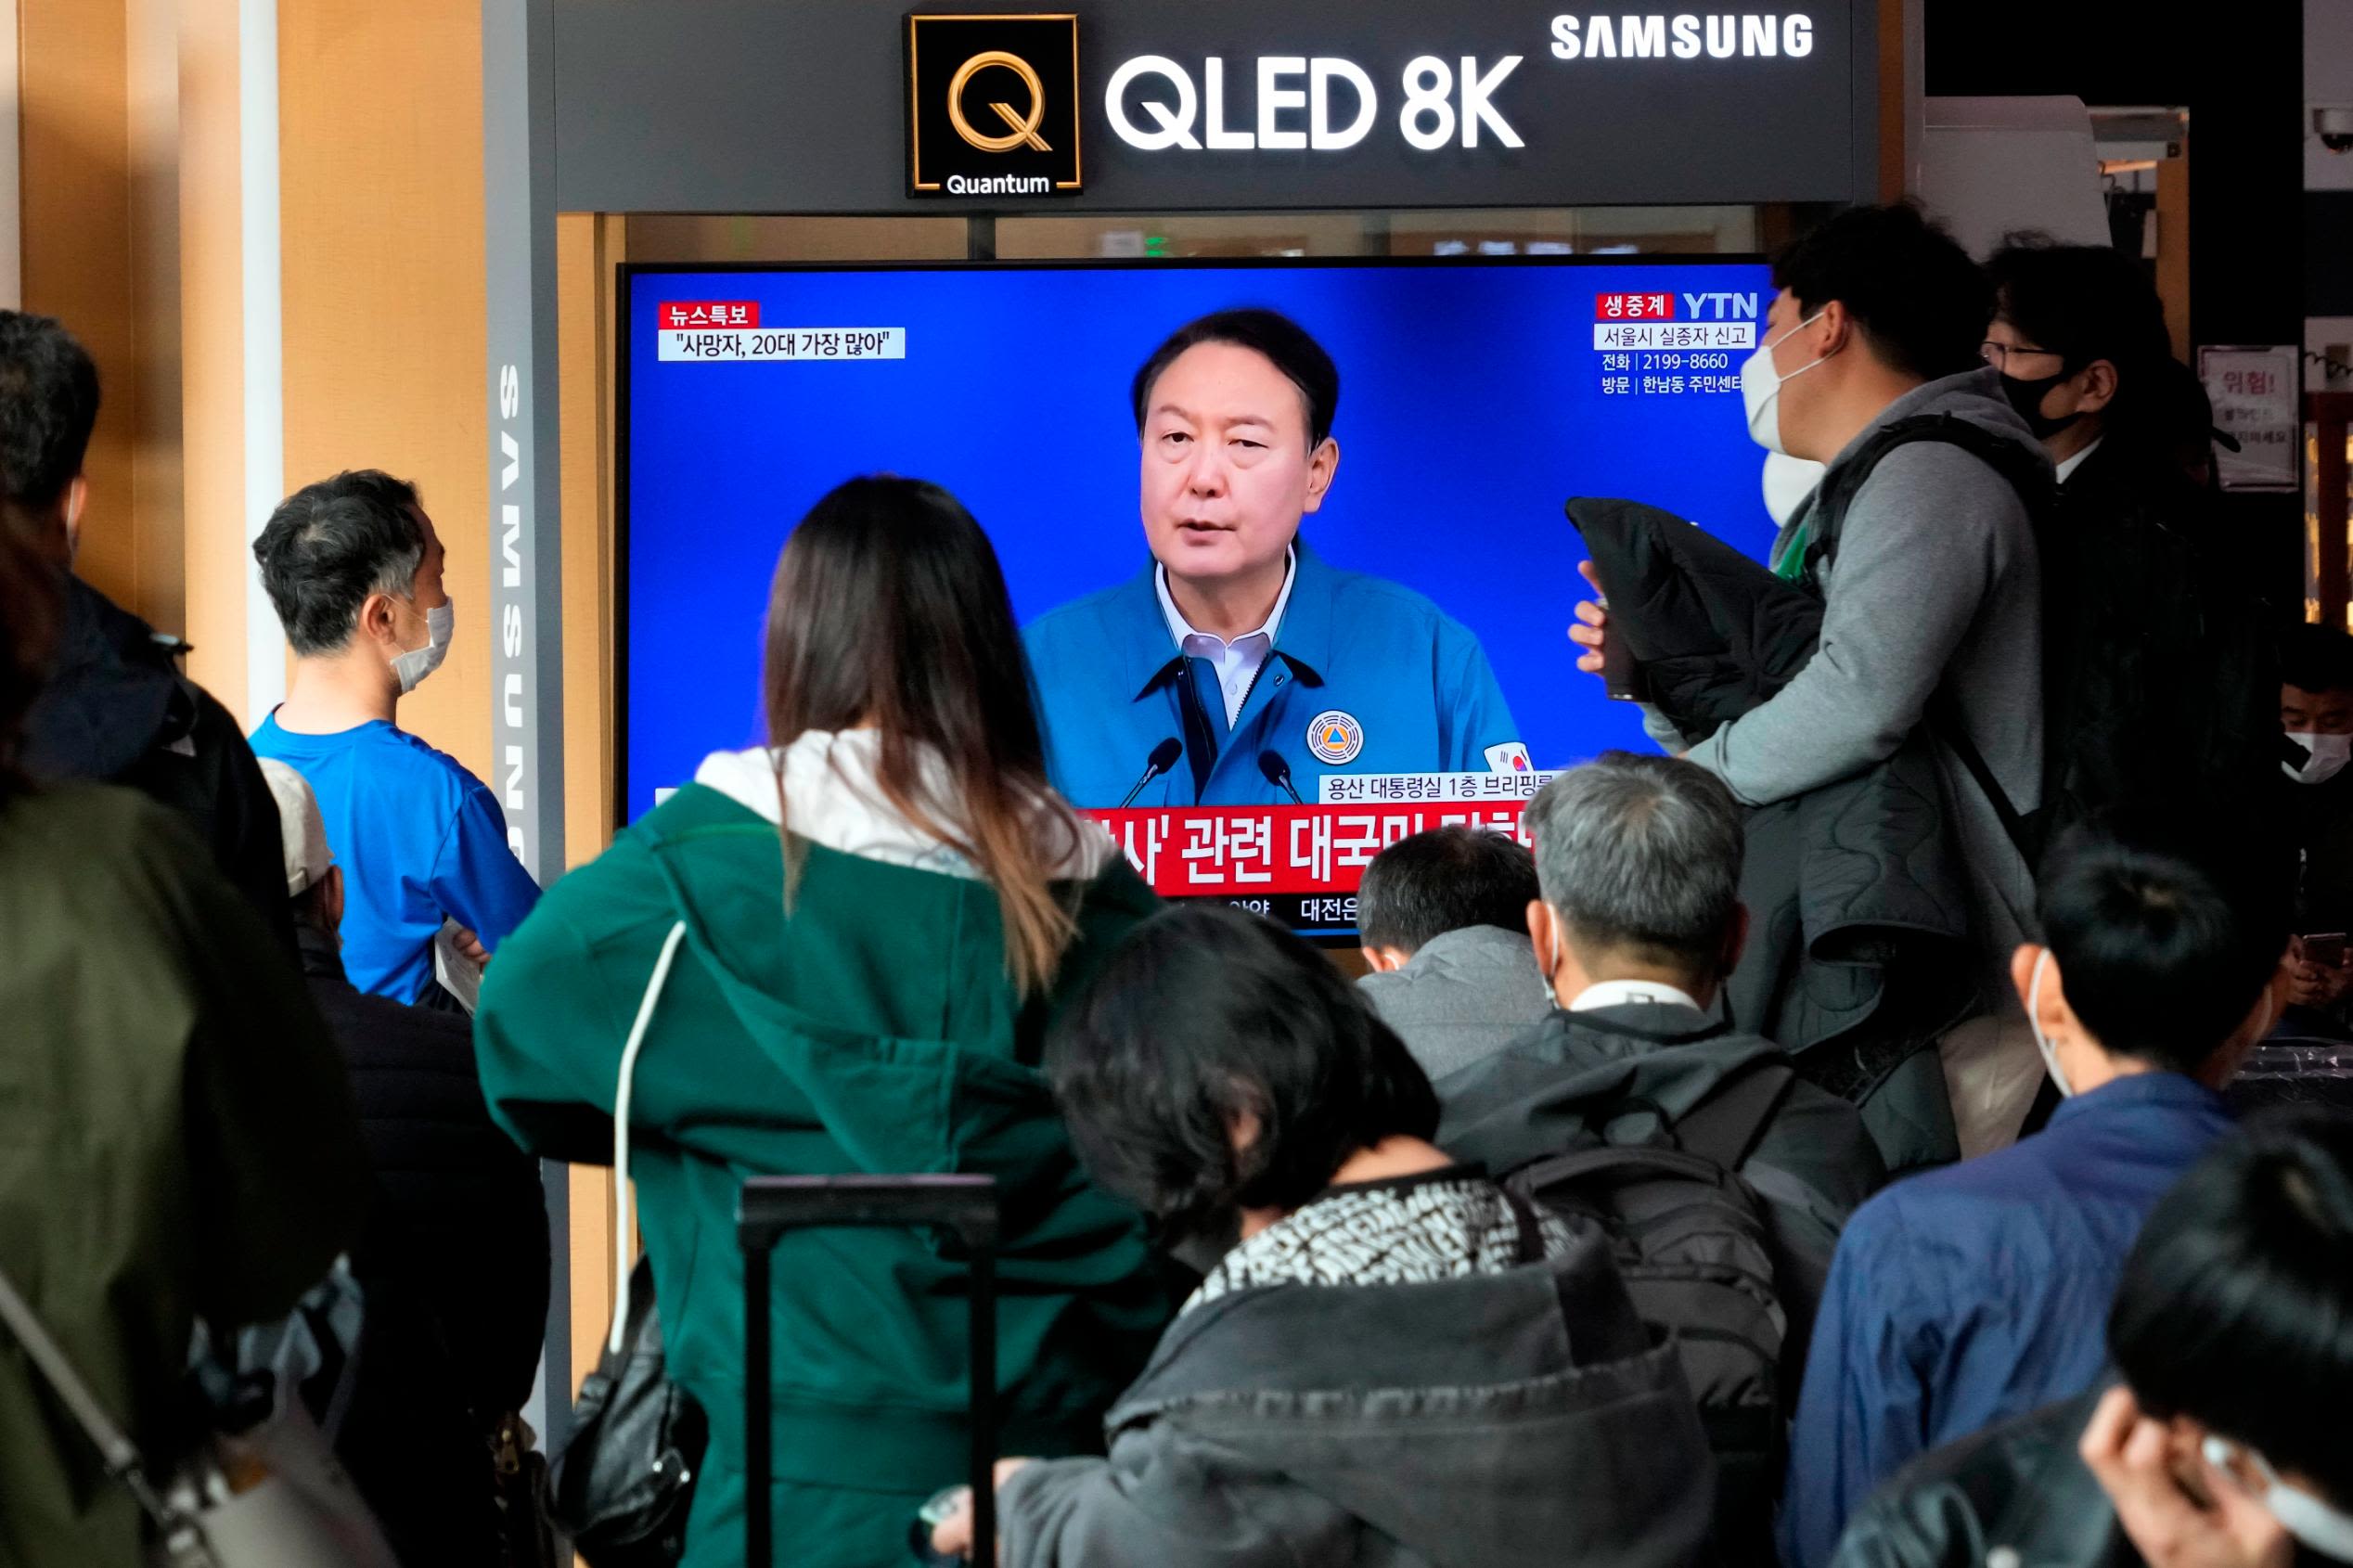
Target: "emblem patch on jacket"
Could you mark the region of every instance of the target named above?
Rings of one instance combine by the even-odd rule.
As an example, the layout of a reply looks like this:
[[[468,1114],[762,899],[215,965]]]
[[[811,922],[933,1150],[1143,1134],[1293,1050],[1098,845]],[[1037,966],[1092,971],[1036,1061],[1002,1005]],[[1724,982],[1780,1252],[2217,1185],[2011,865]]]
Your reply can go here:
[[[1513,741],[1485,748],[1484,755],[1491,770],[1499,773],[1523,773],[1532,771],[1532,765],[1525,747],[1522,742]]]
[[[1355,716],[1343,711],[1330,710],[1317,715],[1308,726],[1306,735],[1308,749],[1317,759],[1329,765],[1344,765],[1355,760],[1362,751],[1365,737],[1362,726]]]

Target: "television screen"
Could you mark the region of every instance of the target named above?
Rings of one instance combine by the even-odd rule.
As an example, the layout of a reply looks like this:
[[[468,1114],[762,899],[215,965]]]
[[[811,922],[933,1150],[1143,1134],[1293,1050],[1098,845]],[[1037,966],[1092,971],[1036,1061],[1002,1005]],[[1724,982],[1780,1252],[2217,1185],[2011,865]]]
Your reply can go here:
[[[1608,747],[1643,745],[1639,714],[1573,667],[1579,543],[1562,508],[1571,495],[1624,495],[1664,507],[1761,558],[1773,539],[1737,381],[1771,296],[1766,267],[1753,261],[1466,258],[1421,262],[1137,263],[866,268],[629,269],[624,285],[622,802],[632,817],[690,778],[705,754],[759,740],[761,625],[776,559],[794,521],[851,475],[885,472],[936,481],[962,500],[994,541],[1030,649],[1056,784],[1082,808],[1279,808],[1349,799],[1410,776],[1533,778]],[[1294,344],[1289,376],[1266,381],[1267,355],[1202,353],[1154,383],[1140,434],[1132,395],[1138,370],[1176,328],[1209,313],[1247,307],[1280,312],[1327,353],[1339,380],[1324,449]]]

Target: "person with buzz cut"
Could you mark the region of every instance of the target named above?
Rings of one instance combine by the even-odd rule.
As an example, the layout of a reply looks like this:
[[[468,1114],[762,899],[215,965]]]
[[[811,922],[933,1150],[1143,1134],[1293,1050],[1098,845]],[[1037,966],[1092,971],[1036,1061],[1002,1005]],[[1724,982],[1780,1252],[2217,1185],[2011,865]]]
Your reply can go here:
[[[1050,610],[1025,629],[1056,788],[1078,806],[1252,805],[1315,799],[1320,778],[1334,774],[1526,771],[1530,759],[1478,638],[1420,595],[1394,583],[1332,568],[1299,535],[1304,518],[1323,507],[1341,465],[1333,429],[1341,376],[1330,354],[1300,325],[1268,309],[1237,309],[1204,316],[1177,330],[1146,360],[1130,387],[1140,447],[1141,515],[1151,561],[1128,581]]]

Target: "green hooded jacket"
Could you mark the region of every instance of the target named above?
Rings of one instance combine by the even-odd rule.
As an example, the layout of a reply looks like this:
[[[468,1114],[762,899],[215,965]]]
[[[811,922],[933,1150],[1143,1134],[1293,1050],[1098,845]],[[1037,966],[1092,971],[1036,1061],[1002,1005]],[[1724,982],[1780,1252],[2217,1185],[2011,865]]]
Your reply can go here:
[[[688,1568],[742,1562],[742,1272],[732,1223],[739,1186],[752,1174],[976,1173],[997,1176],[1009,1205],[998,1266],[1001,1453],[1099,1453],[1102,1411],[1141,1366],[1170,1311],[1137,1215],[1089,1184],[1036,1065],[1048,1021],[1155,901],[1119,856],[1082,890],[1078,935],[1049,995],[1022,1001],[1008,980],[997,894],[986,882],[809,846],[788,914],[777,826],[722,791],[696,783],[621,832],[610,851],[555,886],[488,967],[476,1026],[482,1081],[495,1116],[526,1147],[551,1159],[609,1164],[619,1061],[664,939],[680,921],[688,932],[640,1048],[633,1084],[631,1171],[657,1287],[671,1376],[701,1403],[713,1426],[688,1533]],[[907,1523],[923,1497],[967,1474],[967,1269],[948,1241],[911,1231],[842,1230],[790,1234],[774,1254],[772,1418],[779,1561],[842,1568],[907,1561]]]

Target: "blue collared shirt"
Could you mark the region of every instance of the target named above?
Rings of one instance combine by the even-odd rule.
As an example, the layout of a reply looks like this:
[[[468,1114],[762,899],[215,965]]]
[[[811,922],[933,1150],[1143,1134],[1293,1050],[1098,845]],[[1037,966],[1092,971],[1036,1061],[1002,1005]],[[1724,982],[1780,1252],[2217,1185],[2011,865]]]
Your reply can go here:
[[[1877,1485],[1919,1454],[2089,1388],[2106,1368],[2105,1322],[2126,1255],[2152,1207],[2231,1125],[2221,1098],[2182,1074],[2151,1072],[2117,1079],[2059,1105],[2046,1129],[2005,1150],[1897,1184],[1864,1203],[1841,1236],[1817,1321],[1793,1435],[1781,1529],[1783,1561],[1794,1568],[1822,1568],[1848,1519]]]
[[[1299,793],[1311,803],[1325,774],[1507,770],[1528,761],[1516,726],[1477,637],[1419,594],[1392,582],[1332,568],[1301,539],[1272,649],[1230,717],[1199,701],[1188,725],[1186,686],[1194,676],[1163,610],[1155,564],[1118,585],[1057,608],[1030,623],[1024,637],[1038,691],[1052,780],[1063,796],[1081,807],[1115,807],[1139,777],[1156,745],[1172,737],[1188,745],[1188,753],[1136,797],[1137,806],[1288,803],[1290,798],[1264,776],[1259,759],[1269,751],[1285,762]],[[1222,695],[1217,668],[1205,662],[1195,690]]]

